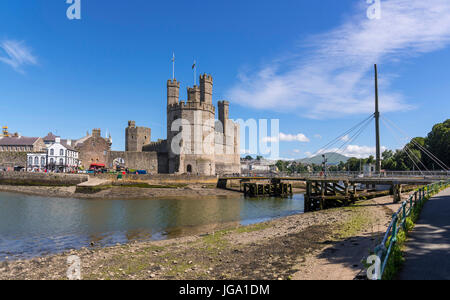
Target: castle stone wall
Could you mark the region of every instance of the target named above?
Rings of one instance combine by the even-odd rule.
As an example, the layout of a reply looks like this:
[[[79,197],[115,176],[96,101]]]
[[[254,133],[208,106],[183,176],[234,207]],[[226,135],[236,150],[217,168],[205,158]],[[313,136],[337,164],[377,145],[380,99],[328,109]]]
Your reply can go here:
[[[13,168],[16,166],[26,167],[27,161],[27,153],[25,152],[0,152],[0,169],[4,169]]]
[[[113,163],[115,159],[120,158],[124,160],[126,168],[131,169],[141,170],[145,170],[149,173],[154,174],[158,173],[158,152],[141,152],[119,151],[109,151],[107,155],[107,167],[112,169],[115,165]]]

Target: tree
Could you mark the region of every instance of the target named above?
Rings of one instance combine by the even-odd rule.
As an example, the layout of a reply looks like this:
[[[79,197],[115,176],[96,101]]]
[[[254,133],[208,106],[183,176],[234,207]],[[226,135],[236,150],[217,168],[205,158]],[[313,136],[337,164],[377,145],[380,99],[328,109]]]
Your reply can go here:
[[[446,165],[449,166],[450,164],[450,119],[448,119],[444,122],[435,125],[432,130],[428,135],[424,142],[426,148],[438,158]],[[427,156],[425,162],[431,170],[433,167],[440,170],[440,167],[434,163],[432,159]]]
[[[382,154],[382,158],[383,162],[384,160],[388,160],[392,158],[394,154],[392,150],[385,150]]]

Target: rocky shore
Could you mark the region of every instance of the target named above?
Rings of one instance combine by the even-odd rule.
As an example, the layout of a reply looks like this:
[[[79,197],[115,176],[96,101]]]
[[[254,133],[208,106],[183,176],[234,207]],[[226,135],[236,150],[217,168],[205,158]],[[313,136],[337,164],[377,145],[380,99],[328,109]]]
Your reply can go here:
[[[169,240],[152,242],[139,242],[105,248],[98,248],[94,245],[90,248],[67,252],[62,254],[14,262],[8,261],[0,262],[0,279],[67,279],[68,257],[74,255],[81,259],[81,279],[96,279],[100,280],[117,279],[296,279],[352,279],[364,273],[363,261],[369,252],[380,239],[386,228],[392,214],[398,205],[392,203],[392,197],[383,197],[359,202],[353,206],[291,216],[259,224],[229,229]]]

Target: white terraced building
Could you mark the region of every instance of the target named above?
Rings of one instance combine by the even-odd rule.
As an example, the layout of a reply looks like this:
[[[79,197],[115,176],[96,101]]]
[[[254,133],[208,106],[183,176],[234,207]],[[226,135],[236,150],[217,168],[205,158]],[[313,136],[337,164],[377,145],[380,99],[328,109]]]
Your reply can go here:
[[[69,172],[76,171],[80,164],[78,151],[73,148],[70,139],[62,143],[60,138],[56,137],[54,143],[47,145],[47,150],[44,152],[27,153],[27,170],[31,172],[37,172],[46,170],[50,171],[61,172]]]

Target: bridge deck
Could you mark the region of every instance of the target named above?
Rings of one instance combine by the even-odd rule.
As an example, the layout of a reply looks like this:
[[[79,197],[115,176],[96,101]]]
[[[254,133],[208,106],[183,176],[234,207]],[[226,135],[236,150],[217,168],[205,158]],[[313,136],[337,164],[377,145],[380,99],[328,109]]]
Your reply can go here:
[[[440,180],[440,178],[414,177],[352,177],[354,176],[347,177],[343,176],[335,177],[319,177],[313,176],[315,177],[221,177],[220,180],[251,180],[255,181],[260,180],[267,180],[278,179],[282,181],[313,181],[333,183],[343,182],[354,183],[366,184],[387,185],[401,184],[414,185],[423,185],[432,183]]]

